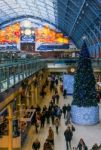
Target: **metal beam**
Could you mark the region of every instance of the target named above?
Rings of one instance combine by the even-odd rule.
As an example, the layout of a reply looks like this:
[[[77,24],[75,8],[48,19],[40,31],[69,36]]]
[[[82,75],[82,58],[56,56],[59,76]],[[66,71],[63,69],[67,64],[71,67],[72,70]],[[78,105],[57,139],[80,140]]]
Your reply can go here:
[[[81,31],[83,31],[83,32],[81,33],[81,35],[79,34],[79,36],[77,36],[75,35],[76,39],[78,38],[78,42],[81,39],[82,34],[85,34],[86,35],[87,34],[87,36],[89,36],[90,40],[92,41],[92,44],[94,44],[94,42],[92,36],[90,35],[90,32],[87,32],[87,30],[84,30],[85,29],[85,27],[81,25],[80,29],[81,29]],[[85,31],[85,32],[84,31]],[[86,33],[86,34],[85,33]],[[78,35],[78,34],[77,35]]]
[[[22,16],[11,18],[1,23],[0,25],[1,29],[3,25],[10,24],[12,22],[22,19],[30,18],[39,20],[45,22],[46,22],[56,27],[56,24],[52,23],[53,22],[49,23],[51,22],[45,19],[42,19],[42,18],[31,15],[22,15]]]
[[[100,22],[101,20],[101,19],[97,13],[95,12],[91,6],[89,6],[90,9],[93,14],[95,14],[96,17],[99,18]]]
[[[73,30],[78,19],[84,6],[86,2],[86,0],[84,0],[81,6],[81,8],[80,8],[76,18],[73,25],[72,26],[70,31],[69,36],[71,36]]]

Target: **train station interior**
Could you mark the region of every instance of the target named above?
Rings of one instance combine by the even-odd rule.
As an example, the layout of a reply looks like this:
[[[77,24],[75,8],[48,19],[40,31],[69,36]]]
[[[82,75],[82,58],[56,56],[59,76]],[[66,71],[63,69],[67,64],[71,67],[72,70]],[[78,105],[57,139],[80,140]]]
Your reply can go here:
[[[101,150],[101,0],[0,0],[0,150]]]

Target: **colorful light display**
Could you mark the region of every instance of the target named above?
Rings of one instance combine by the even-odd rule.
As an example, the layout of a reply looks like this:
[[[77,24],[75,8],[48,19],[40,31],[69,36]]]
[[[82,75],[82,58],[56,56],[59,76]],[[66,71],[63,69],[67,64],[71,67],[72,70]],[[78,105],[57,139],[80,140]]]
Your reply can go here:
[[[20,25],[21,24],[18,23],[14,24],[5,28],[1,30],[0,31],[0,42],[1,44],[10,43],[16,43],[17,44],[19,42],[20,38]]]
[[[27,42],[29,36],[29,40],[30,38],[31,40],[31,42],[41,43],[56,44],[68,44],[69,42],[69,41],[68,37],[65,37],[62,33],[58,32],[57,32],[53,29],[52,29],[47,25],[43,26],[45,27],[34,29],[36,28],[32,27],[32,23],[31,22],[26,20],[27,21],[24,21],[20,23],[16,23],[12,25],[8,26],[1,30],[0,31],[0,44],[7,44],[5,43],[12,44],[16,44],[20,41],[22,41],[22,38],[25,37],[26,41]],[[33,38],[34,37],[36,38]],[[28,41],[29,42],[30,40]]]
[[[63,37],[65,36],[61,33],[59,33],[54,30],[53,30],[49,28],[51,27],[47,26],[42,27],[44,28],[36,29],[35,34],[36,38],[36,42],[49,43],[57,43],[68,44],[69,43],[69,39],[67,37]]]

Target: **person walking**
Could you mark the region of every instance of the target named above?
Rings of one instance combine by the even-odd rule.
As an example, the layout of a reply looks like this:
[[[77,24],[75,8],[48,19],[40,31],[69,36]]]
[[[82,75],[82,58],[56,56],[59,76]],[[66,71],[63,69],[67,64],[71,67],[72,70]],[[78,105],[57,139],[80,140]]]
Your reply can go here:
[[[54,132],[52,128],[50,127],[49,127],[47,141],[48,139],[48,143],[49,141],[53,146],[54,144]]]
[[[45,113],[45,117],[47,121],[47,124],[50,124],[50,116],[51,116],[49,108],[48,108]]]
[[[70,127],[71,131],[74,132],[75,131],[75,127],[74,126],[71,122],[66,126]]]
[[[67,93],[66,89],[63,90],[63,95],[64,99],[66,99]]]
[[[64,118],[65,120],[67,108],[65,103],[63,107],[62,106],[62,111],[64,115]]]
[[[91,150],[101,150],[97,143],[95,143],[92,148]]]
[[[56,115],[59,119],[60,120],[61,119],[62,111],[60,107],[58,106],[57,105],[56,114]]]
[[[67,106],[67,113],[71,111],[71,107],[69,103]]]
[[[71,116],[71,107],[69,103],[67,106],[67,115],[66,120],[67,118],[66,123],[67,124],[71,123],[70,122]]]
[[[58,93],[57,92],[55,96],[56,100],[56,103],[59,104],[59,99],[60,97]]]
[[[36,138],[32,145],[32,149],[35,150],[39,150],[40,148],[40,141]]]
[[[40,127],[40,120],[36,119],[35,124],[36,133],[38,133],[38,131]]]
[[[71,130],[70,127],[67,127],[67,128],[64,133],[65,138],[66,142],[66,146],[67,150],[69,150],[69,146],[71,150],[71,145],[72,135],[73,135]]]
[[[40,118],[41,123],[41,127],[44,127],[45,121],[45,113],[43,111]]]
[[[43,146],[43,150],[53,150],[53,149],[50,142],[48,140],[47,138]]]
[[[81,138],[78,144],[77,149],[78,150],[88,150],[88,149],[83,139]]]
[[[55,104],[56,96],[54,95],[56,94],[52,95],[52,99],[54,104]]]
[[[55,112],[54,108],[52,108],[51,112],[51,116],[52,124],[54,125]]]
[[[56,118],[55,121],[55,126],[57,135],[58,134],[58,130],[60,123],[60,122],[59,118]]]

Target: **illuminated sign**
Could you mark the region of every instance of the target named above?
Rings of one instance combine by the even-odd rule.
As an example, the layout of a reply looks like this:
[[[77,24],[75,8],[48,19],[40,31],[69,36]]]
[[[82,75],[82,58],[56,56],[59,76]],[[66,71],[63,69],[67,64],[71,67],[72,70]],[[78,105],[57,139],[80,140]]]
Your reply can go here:
[[[21,36],[21,42],[34,42],[35,41],[35,37],[33,36],[28,36],[25,35]]]
[[[11,43],[16,43],[17,44],[19,42],[20,38],[20,24],[18,23],[16,23],[12,25],[5,28],[1,30],[0,31],[0,44]]]
[[[36,42],[47,43],[57,43],[68,44],[69,42],[69,41],[68,37],[65,37],[62,33],[56,32],[56,31],[49,28],[49,26],[43,26],[45,27],[35,30],[35,32]]]

